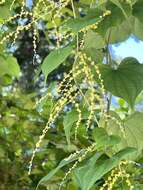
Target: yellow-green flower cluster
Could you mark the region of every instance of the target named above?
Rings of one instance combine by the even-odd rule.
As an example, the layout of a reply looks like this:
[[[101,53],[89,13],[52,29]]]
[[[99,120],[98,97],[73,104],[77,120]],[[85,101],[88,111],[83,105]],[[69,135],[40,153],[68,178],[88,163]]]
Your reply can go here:
[[[79,31],[82,32],[86,32],[90,29],[95,30],[99,27],[97,26],[102,22],[102,18],[103,19],[107,16],[111,15],[111,11],[109,10],[107,10],[103,13],[104,14],[98,17],[101,19],[94,24],[89,25]]]
[[[129,188],[129,190],[132,190],[134,187],[131,182],[130,180],[130,176],[126,171],[124,168],[126,164],[127,165],[129,162],[127,161],[121,161],[119,165],[117,166],[119,167],[117,167],[111,171],[111,173],[103,185],[99,190],[103,190],[107,189],[109,190],[113,190],[113,188],[116,182],[121,178],[123,179],[121,180],[125,179],[125,181]]]
[[[57,190],[60,190],[62,186],[67,178],[77,166],[78,164],[79,163],[83,161],[88,155],[89,153],[94,152],[96,148],[96,144],[94,142],[91,146],[87,147],[82,155],[77,158],[77,160],[73,165],[68,171],[65,175],[63,179],[62,180],[62,181],[59,186],[59,189]]]

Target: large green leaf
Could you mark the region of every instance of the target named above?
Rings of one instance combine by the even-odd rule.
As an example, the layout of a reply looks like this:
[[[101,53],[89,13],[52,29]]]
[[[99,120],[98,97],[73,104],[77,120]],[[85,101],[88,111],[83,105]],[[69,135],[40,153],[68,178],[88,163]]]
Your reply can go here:
[[[68,20],[63,26],[63,29],[66,30],[70,29],[74,34],[76,34],[81,30],[86,27],[90,25],[98,23],[98,22],[103,20],[103,19],[99,17],[99,11],[96,9],[90,9],[85,17],[81,17],[73,19]]]
[[[113,95],[123,98],[124,100],[128,102],[131,107],[133,107],[135,102],[136,98],[142,90],[143,88],[143,82],[142,78],[143,74],[143,65],[138,62],[135,58],[125,58],[121,63],[118,69],[112,69],[110,66],[106,65],[101,65],[99,66],[102,76],[103,80],[104,78],[104,83],[106,90],[110,91]]]
[[[119,144],[117,144],[114,148],[115,151],[117,151],[129,146],[137,149],[136,155],[134,155],[134,159],[135,158],[140,155],[143,149],[143,113],[137,112],[129,116],[125,121],[121,121],[120,119],[120,123],[122,123],[122,126],[124,130],[124,135],[121,131],[121,126],[119,126],[115,120],[109,120],[109,121],[106,127],[108,134],[116,135],[120,136],[121,140]],[[115,116],[117,120],[119,120],[118,118],[120,117],[116,116]]]
[[[97,33],[92,31],[93,30],[89,30],[85,36],[84,42],[85,40],[84,50],[87,55],[88,56],[92,58],[92,60],[93,60],[97,63],[98,63],[102,62],[103,58],[103,53],[102,49],[105,47],[105,42],[102,36],[101,35]]]
[[[133,8],[133,12],[132,10],[134,16],[138,18],[140,21],[141,22],[143,22],[143,9],[142,11],[143,0],[139,0],[134,4]]]
[[[61,48],[53,51],[45,58],[41,67],[42,67],[42,72],[44,73],[45,77],[46,79],[49,74],[50,73],[57,68],[60,64],[64,62],[65,60],[69,55],[72,51],[73,50],[73,46],[71,45],[68,46],[64,48]]]
[[[110,0],[110,1],[119,7],[123,13],[125,17],[126,18],[127,18],[127,14],[119,0]]]
[[[110,29],[110,27],[116,27],[120,25],[125,19],[125,16],[124,16],[122,11],[117,5],[112,3],[113,2],[107,1],[106,5],[106,9],[107,9],[111,11],[111,15],[108,16],[104,18],[104,19],[99,25],[96,31],[104,37],[108,29]]]
[[[93,30],[88,30],[86,35],[85,36],[85,40],[84,38],[85,42],[85,49],[92,49],[90,48],[96,49],[100,49],[104,48],[105,44],[105,42],[102,36],[97,33],[92,31]]]
[[[79,168],[75,169],[74,174],[78,183],[78,186],[81,187],[82,190],[82,186],[87,182],[84,182],[84,179],[87,179],[83,177],[89,176],[87,175],[91,173],[89,172],[91,168],[93,168],[96,162],[100,157],[102,155],[101,153],[97,153],[95,154],[90,158],[86,164],[81,167],[77,167]],[[89,177],[91,177],[90,175]]]
[[[136,1],[136,2],[133,7],[134,22],[134,27],[133,32],[139,39],[143,40],[143,23],[142,25],[143,21],[143,12],[142,10],[143,0],[140,0]]]
[[[97,62],[97,64],[102,62],[104,57],[103,50],[101,49],[97,49],[93,47],[89,47],[91,48],[85,48],[84,51],[88,57],[90,57],[96,64]]]
[[[127,156],[133,153],[134,153],[135,149],[133,148],[127,148],[125,149],[124,149],[119,152],[112,157],[108,159],[97,162],[98,157],[97,157],[96,153],[90,160],[88,160],[87,164],[83,165],[83,166],[76,169],[74,173],[78,184],[80,186],[81,190],[90,190],[91,188],[97,180],[101,179],[106,173],[110,171],[119,164],[121,160],[126,159]]]
[[[6,74],[11,75],[9,76],[14,76],[18,78],[20,73],[20,68],[18,64],[16,59],[14,57],[10,56],[4,57],[0,56],[0,76],[2,76]]]
[[[128,38],[131,33],[131,31],[130,20],[128,19],[126,20],[125,20],[120,24],[119,25],[110,27],[107,31],[104,38],[106,39],[104,40],[110,44],[113,43],[116,43],[124,41]]]
[[[90,19],[92,18],[76,18],[78,19],[69,20],[66,24],[65,26],[70,29],[71,29],[73,33],[77,33],[78,32],[87,26],[94,24],[95,24],[100,20],[102,19],[94,18]]]
[[[113,146],[119,143],[120,142],[120,138],[117,136],[112,135],[108,135],[108,134],[105,129],[100,127],[96,127],[93,131],[93,137],[96,142],[96,143],[98,147],[103,147],[105,149],[111,146]]]
[[[52,170],[45,176],[40,180],[38,184],[36,189],[38,189],[39,185],[42,184],[47,183],[60,169],[65,166],[74,161],[80,156],[84,153],[84,150],[82,150],[77,154],[76,155],[69,157],[71,158],[66,158],[62,160],[56,168]]]
[[[118,32],[120,35],[121,33],[121,36],[119,35],[116,36],[120,36],[119,39],[121,38],[121,42],[122,40],[122,34],[123,34],[125,34],[125,31],[128,31],[128,35],[132,33],[133,34],[138,38],[138,39],[143,40],[143,23],[136,17],[132,15],[133,16],[131,16],[125,21],[124,22],[123,28],[123,33],[122,32],[120,29]]]
[[[143,23],[141,22],[140,21],[138,18],[134,18],[134,23],[133,27],[134,25],[133,32],[133,33],[138,39],[143,40]]]

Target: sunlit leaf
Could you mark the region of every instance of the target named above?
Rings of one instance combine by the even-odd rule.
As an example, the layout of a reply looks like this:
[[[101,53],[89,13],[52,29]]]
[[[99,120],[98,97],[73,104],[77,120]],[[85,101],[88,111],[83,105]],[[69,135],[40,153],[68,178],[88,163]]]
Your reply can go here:
[[[16,58],[15,58],[11,56],[4,57],[0,56],[0,76],[2,76],[6,74],[11,75],[9,76],[14,76],[18,78],[20,73],[20,68],[17,62]]]
[[[60,49],[59,49],[52,51],[44,60],[41,67],[42,69],[43,74],[44,73],[46,79],[48,75],[54,70],[62,63],[65,61],[65,60],[69,55],[72,51],[73,50],[73,46],[71,45],[68,46]]]

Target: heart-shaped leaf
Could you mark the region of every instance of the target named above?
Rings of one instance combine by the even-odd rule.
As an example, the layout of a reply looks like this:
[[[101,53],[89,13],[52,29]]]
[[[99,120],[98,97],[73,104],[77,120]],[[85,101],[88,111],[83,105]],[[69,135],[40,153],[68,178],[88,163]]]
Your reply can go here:
[[[111,68],[109,65],[99,65],[99,66],[106,90],[110,92],[114,95],[122,98],[129,103],[129,105],[133,108],[137,97],[142,90],[143,88],[143,79],[142,81],[143,73],[143,65],[138,62],[135,58],[125,58],[121,63],[117,70]]]

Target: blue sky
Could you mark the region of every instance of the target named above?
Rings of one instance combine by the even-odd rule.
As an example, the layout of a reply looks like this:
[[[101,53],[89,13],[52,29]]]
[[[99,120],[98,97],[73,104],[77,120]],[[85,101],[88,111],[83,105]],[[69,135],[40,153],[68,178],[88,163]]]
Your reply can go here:
[[[121,43],[115,44],[111,46],[111,50],[113,55],[112,55],[114,59],[118,58],[133,57],[134,57],[141,63],[143,63],[143,41],[138,40],[135,36],[131,35],[127,40]]]
[[[33,0],[26,0],[26,3],[28,7],[32,7],[33,4]]]

